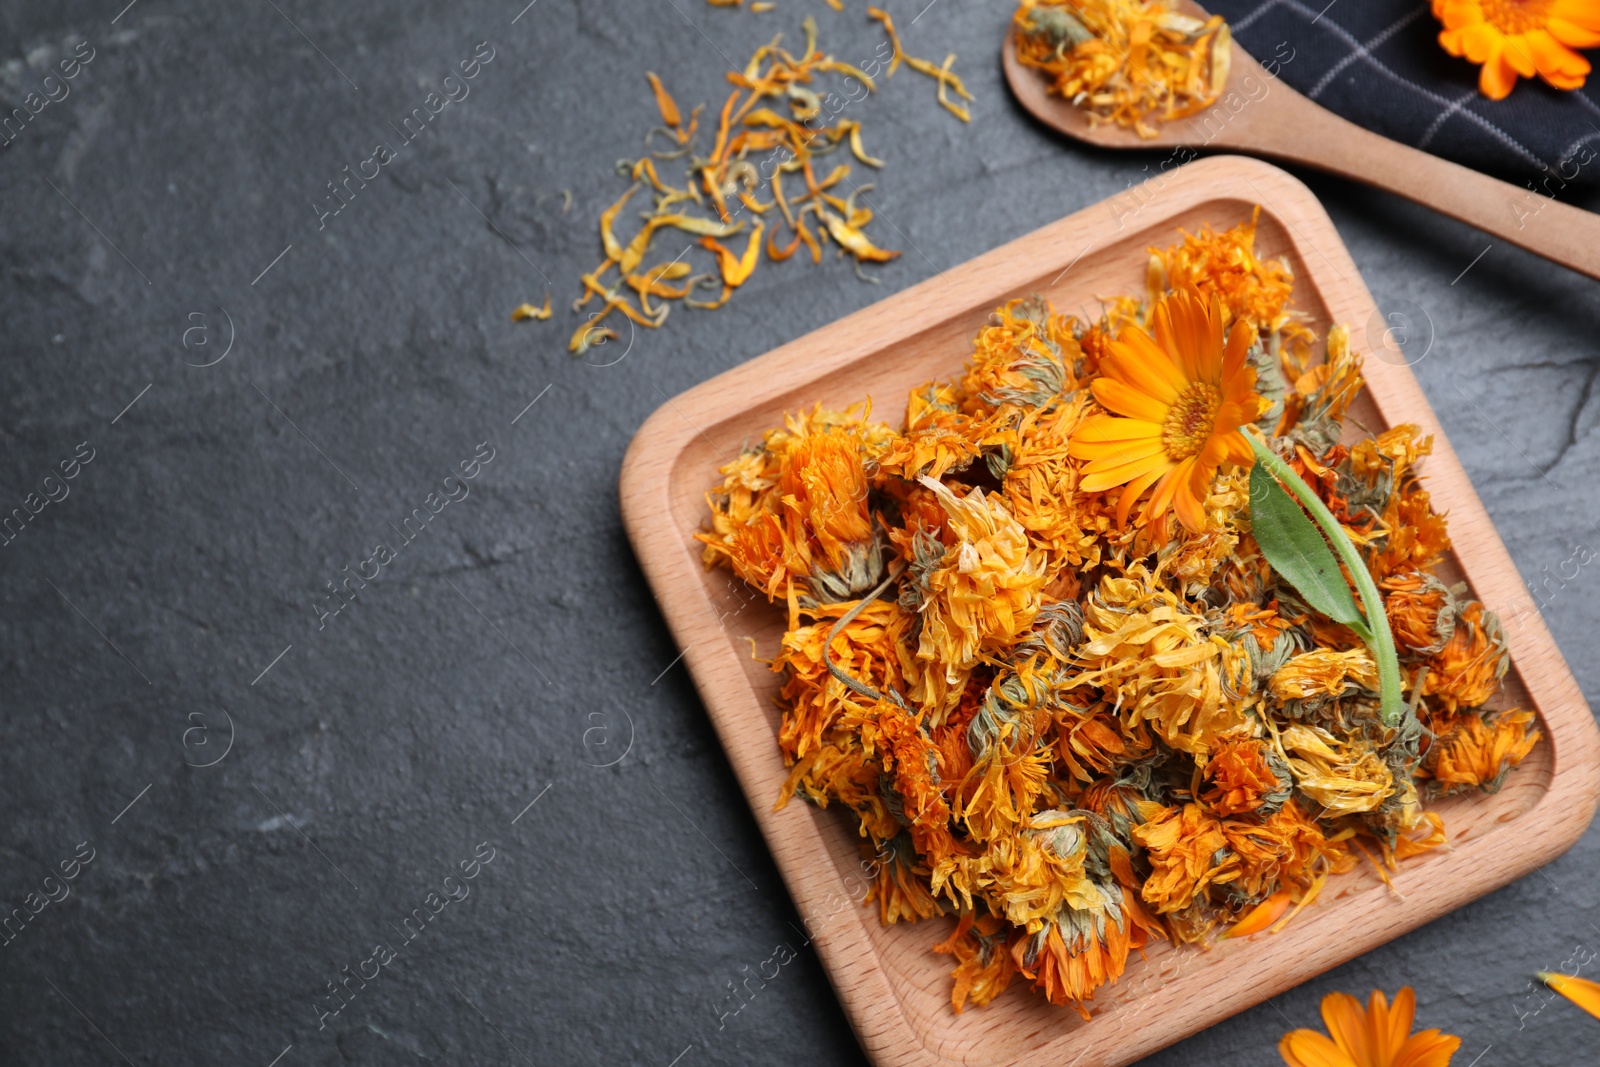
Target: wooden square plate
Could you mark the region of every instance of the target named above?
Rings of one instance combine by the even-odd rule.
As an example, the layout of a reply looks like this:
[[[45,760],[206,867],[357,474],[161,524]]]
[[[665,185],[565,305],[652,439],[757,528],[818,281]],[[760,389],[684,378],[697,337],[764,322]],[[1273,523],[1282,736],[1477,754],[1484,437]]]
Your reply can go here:
[[[975,334],[993,309],[1008,299],[1038,292],[1063,310],[1097,315],[1100,295],[1142,291],[1148,248],[1175,243],[1180,228],[1233,226],[1261,205],[1257,244],[1263,256],[1286,257],[1296,276],[1294,303],[1314,317],[1319,334],[1335,323],[1349,323],[1358,352],[1377,347],[1385,325],[1327,215],[1305,185],[1268,164],[1224,156],[1186,166],[990,252],[700,385],[666,403],[637,433],[621,473],[621,506],[629,536],[794,901],[863,1047],[877,1065],[945,1064],[1120,1065],[1138,1059],[1502,886],[1555,857],[1575,843],[1596,810],[1600,731],[1409,367],[1392,350],[1364,360],[1368,390],[1352,414],[1373,431],[1412,421],[1434,436],[1436,449],[1423,468],[1436,507],[1447,514],[1455,547],[1442,577],[1464,581],[1504,621],[1513,660],[1499,701],[1537,710],[1545,737],[1497,795],[1462,795],[1439,804],[1452,845],[1403,864],[1389,891],[1367,866],[1331,880],[1318,901],[1281,932],[1221,943],[1208,951],[1157,944],[1095,998],[1091,1020],[1050,1004],[1020,981],[988,1007],[954,1014],[949,1003],[949,959],[930,950],[950,931],[951,919],[882,927],[875,907],[865,907],[856,834],[845,813],[797,801],[773,810],[786,773],[776,743],[778,678],[751,656],[750,637],[765,656],[774,653],[785,623],[781,605],[769,605],[725,570],[706,571],[692,535],[706,526],[705,491],[719,480],[715,469],[789,412],[815,403],[840,409],[870,396],[883,416],[896,421],[909,388],[931,379],[957,377]]]

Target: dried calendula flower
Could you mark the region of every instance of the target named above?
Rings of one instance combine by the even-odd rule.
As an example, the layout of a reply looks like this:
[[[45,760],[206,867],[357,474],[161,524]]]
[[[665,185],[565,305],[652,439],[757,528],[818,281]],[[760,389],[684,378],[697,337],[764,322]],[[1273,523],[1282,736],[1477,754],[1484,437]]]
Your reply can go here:
[[[1145,723],[1170,746],[1185,752],[1200,752],[1244,722],[1241,702],[1225,694],[1221,680],[1230,674],[1235,651],[1219,637],[1209,635],[1207,621],[1142,565],[1134,564],[1126,577],[1106,576],[1084,603],[1084,638],[1074,662],[1085,672],[1073,679],[1078,685],[1092,685],[1114,694],[1125,733]]]
[[[854,599],[880,582],[883,566],[882,546],[869,509],[865,454],[872,432],[865,422],[819,414],[811,420],[797,420],[790,432],[769,434],[762,448],[749,450],[721,468],[726,478],[721,494],[710,500],[716,518],[712,533],[697,535],[704,544],[707,563],[725,561],[743,578],[775,598],[788,582],[800,582],[820,604]]]
[[[1319,697],[1337,697],[1353,686],[1374,692],[1377,688],[1376,670],[1370,655],[1365,648],[1342,650],[1319,648],[1296,656],[1273,674],[1269,682],[1269,692],[1280,701],[1303,700]]]
[[[1299,791],[1334,816],[1374,811],[1394,790],[1394,773],[1371,747],[1359,739],[1342,740],[1320,726],[1309,726],[1296,723],[1283,730],[1280,740],[1286,756],[1285,761]]]
[[[1373,433],[1345,418],[1362,387],[1360,357],[1341,326],[1319,339],[1292,303],[1288,268],[1257,253],[1253,223],[1218,231],[1204,225],[1144,260],[1145,290],[1109,296],[1099,320],[1079,323],[1035,296],[1007,302],[977,331],[965,366],[913,388],[898,426],[820,407],[794,414],[720,467],[702,553],[781,604],[787,622],[770,666],[780,675],[778,747],[790,772],[779,796],[842,809],[877,864],[868,898],[884,923],[953,919],[934,950],[951,958],[951,1009],[985,1005],[1014,983],[1087,1015],[1099,989],[1140,965],[1137,950],[1159,938],[1190,946],[1222,937],[1266,937],[1309,916],[1328,880],[1368,860],[1380,875],[1445,844],[1444,820],[1426,804],[1447,793],[1497,789],[1541,739],[1533,715],[1498,704],[1509,653],[1492,611],[1434,572],[1450,542],[1418,468],[1431,443],[1408,424]],[[810,171],[820,195],[795,208],[772,193],[797,250],[819,234],[849,244],[870,215]],[[689,276],[633,258],[628,277],[643,314]],[[736,243],[705,234],[717,290],[742,280],[755,233]],[[1345,1047],[1291,1034],[1291,1063]],[[751,111],[755,129],[778,132],[797,119]],[[833,144],[841,149],[856,132],[836,125]]]
[[[1291,785],[1287,765],[1264,740],[1248,739],[1223,740],[1213,749],[1203,772],[1210,786],[1200,797],[1214,813],[1223,817],[1248,813],[1270,814],[1281,808],[1291,795]]]
[[[1012,955],[1017,967],[1052,1004],[1075,1006],[1084,1018],[1090,1017],[1084,1005],[1099,987],[1122,976],[1131,950],[1141,949],[1158,930],[1157,922],[1143,912],[1135,896],[1119,886],[1101,886],[1098,906],[1084,909],[1065,907],[1037,933],[1012,942]]]
[[[1166,0],[1023,0],[1012,19],[1017,58],[1025,65],[1038,69],[1050,79],[1050,90],[1082,108],[1093,121],[1109,121],[1149,138],[1157,135],[1152,123],[1191,115],[1216,100],[1226,83],[1231,55],[1231,34],[1219,15],[1203,21],[1177,13]]]
[[[919,658],[945,664],[951,676],[970,667],[982,652],[996,651],[1012,643],[1031,622],[1038,609],[1044,569],[1043,555],[1031,547],[1025,531],[1006,509],[1001,498],[975,488],[961,498],[941,483],[925,476],[919,481],[935,495],[947,514],[946,525],[954,541],[945,551],[938,564],[921,579],[926,587]]]
[[[1423,571],[1410,571],[1386,577],[1380,585],[1385,594],[1385,606],[1397,643],[1408,652],[1418,655],[1431,655],[1441,652],[1454,634],[1456,615],[1459,609],[1454,594],[1436,577]]]
[[[906,647],[915,618],[892,601],[871,601],[862,612],[842,626],[837,625],[856,603],[848,601],[796,610],[795,624],[787,631],[771,669],[784,675],[783,699],[794,712],[785,718],[778,741],[791,762],[819,748],[851,707],[863,704],[863,696],[837,683],[828,662],[877,691],[891,692],[903,689],[910,670]]]
[[[1233,874],[1228,863],[1218,864],[1215,857],[1226,849],[1227,840],[1220,821],[1193,803],[1165,811],[1159,818],[1147,822],[1133,832],[1134,842],[1144,848],[1152,867],[1152,875],[1143,883],[1142,898],[1160,913],[1180,911],[1189,908],[1199,893],[1216,880]]]
[[[1534,716],[1530,712],[1507,711],[1487,720],[1482,714],[1470,713],[1462,716],[1452,724],[1449,730],[1435,740],[1427,759],[1428,769],[1441,792],[1455,792],[1475,788],[1488,792],[1497,792],[1510,771],[1530,753],[1541,735],[1532,725]]]
[[[1301,315],[1288,307],[1294,279],[1286,260],[1262,258],[1255,249],[1259,207],[1250,219],[1220,233],[1205,225],[1195,234],[1184,233],[1182,242],[1165,251],[1153,250],[1148,275],[1148,304],[1152,309],[1166,290],[1192,288],[1205,297],[1216,296],[1220,302],[1225,327],[1242,320],[1252,325],[1263,342],[1274,349],[1287,345],[1298,347],[1312,336]]]
[[[1444,710],[1479,707],[1487,702],[1497,689],[1509,666],[1509,657],[1504,636],[1497,617],[1475,600],[1460,610],[1450,639],[1441,650],[1428,659],[1429,671],[1423,687],[1425,693],[1436,698]]]
[[[949,940],[934,947],[934,951],[953,956],[956,960],[951,997],[952,1007],[959,1014],[968,1001],[979,1007],[986,1005],[1005,989],[1018,970],[1006,947],[1010,928],[997,916],[968,909],[963,914]]]

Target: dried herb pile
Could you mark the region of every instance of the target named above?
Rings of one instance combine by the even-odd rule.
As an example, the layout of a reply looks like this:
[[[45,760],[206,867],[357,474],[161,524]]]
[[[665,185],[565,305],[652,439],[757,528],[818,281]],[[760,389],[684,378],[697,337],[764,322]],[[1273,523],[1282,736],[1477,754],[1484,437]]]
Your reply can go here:
[[[791,771],[780,804],[795,795],[849,812],[866,852],[886,856],[871,893],[884,923],[955,917],[934,950],[953,957],[952,1005],[986,1004],[1018,976],[1078,1011],[1153,938],[1194,944],[1279,927],[1364,856],[1383,871],[1446,840],[1431,797],[1497,786],[1538,740],[1530,712],[1490,709],[1508,660],[1494,613],[1433,574],[1450,542],[1417,468],[1432,442],[1408,424],[1372,436],[1346,418],[1363,380],[1343,327],[1320,339],[1292,305],[1289,267],[1255,255],[1253,222],[1218,234],[1208,228],[1150,256],[1148,292],[1111,299],[1098,322],[1077,322],[1036,297],[1005,304],[979,333],[960,376],[914,388],[898,428],[871,418],[870,407],[796,412],[722,468],[703,541],[706,564],[726,567],[787,610],[787,628],[770,666],[782,675],[780,748]],[[1364,571],[1354,590],[1314,523],[1322,513]]]
[[[1152,123],[1184,117],[1208,107],[1222,93],[1229,72],[1231,33],[1220,15],[1202,20],[1177,12],[1167,0],[1022,0],[1012,20],[1018,60],[1048,76],[1050,91],[1076,104],[1095,122],[1110,122],[1150,139],[1157,135]]]
[[[820,263],[826,241],[860,265],[888,262],[902,253],[879,247],[866,231],[875,214],[864,198],[875,186],[852,179],[853,166],[883,167],[864,145],[859,105],[903,64],[936,81],[938,102],[965,122],[971,118],[959,100],[973,99],[952,69],[954,53],[940,65],[906,54],[889,14],[869,7],[867,16],[881,25],[887,37],[860,66],[819,50],[815,20],[804,19],[805,48],[797,55],[784,48],[781,35],[755,51],[743,70],[726,74],[733,89],[713,119],[699,105],[685,113],[658,75],[647,73],[660,121],[645,135],[646,155],[618,163],[618,172],[633,182],[598,218],[603,260],[582,278],[583,293],[572,305],[574,313],[599,302],[572,333],[568,349],[576,356],[619,336],[607,320],[615,313],[649,329],[663,325],[674,304],[703,310],[722,307],[764,261],[783,262],[803,250]],[[513,311],[513,320],[550,318],[549,298],[541,308],[525,303]],[[636,226],[627,218],[629,208],[641,208]],[[684,167],[676,180],[669,169]]]

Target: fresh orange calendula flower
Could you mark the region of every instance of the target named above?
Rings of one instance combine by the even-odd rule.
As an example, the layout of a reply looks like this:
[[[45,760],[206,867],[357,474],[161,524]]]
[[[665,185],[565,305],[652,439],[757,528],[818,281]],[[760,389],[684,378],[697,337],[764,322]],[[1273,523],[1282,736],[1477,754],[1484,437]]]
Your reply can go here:
[[[1256,374],[1246,358],[1256,332],[1247,324],[1238,324],[1225,338],[1221,306],[1215,295],[1208,300],[1185,287],[1160,300],[1152,317],[1154,336],[1135,324],[1124,328],[1101,362],[1102,375],[1092,382],[1093,398],[1116,415],[1089,418],[1073,433],[1070,455],[1087,461],[1079,488],[1092,492],[1125,486],[1117,506],[1119,524],[1125,521],[1132,504],[1153,485],[1154,491],[1143,515],[1149,518],[1173,509],[1185,527],[1196,534],[1206,527],[1204,504],[1221,463],[1253,464],[1253,453],[1240,428],[1257,416],[1260,401],[1254,390]]]
[[[1433,0],[1433,11],[1444,27],[1438,38],[1447,52],[1480,65],[1479,89],[1488,99],[1505,99],[1520,77],[1532,79],[1536,75],[1555,88],[1569,91],[1583,86],[1591,64],[1574,50],[1600,46],[1600,4],[1592,0]]]
[[[1549,988],[1561,995],[1591,1015],[1600,1018],[1600,984],[1590,980],[1549,972],[1540,972],[1538,976]]]
[[[1364,1011],[1357,999],[1341,992],[1329,993],[1322,1001],[1321,1011],[1329,1035],[1306,1029],[1291,1031],[1280,1041],[1279,1050],[1288,1067],[1447,1067],[1461,1043],[1459,1038],[1434,1029],[1411,1033],[1415,1009],[1415,995],[1412,987],[1401,988],[1391,1007],[1384,993],[1374,990]]]

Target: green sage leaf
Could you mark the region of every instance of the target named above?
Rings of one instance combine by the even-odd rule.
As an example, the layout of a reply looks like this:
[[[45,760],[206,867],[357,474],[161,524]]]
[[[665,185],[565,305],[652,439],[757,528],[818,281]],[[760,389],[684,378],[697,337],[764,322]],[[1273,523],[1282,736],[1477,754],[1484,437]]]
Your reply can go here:
[[[1255,464],[1250,476],[1250,509],[1253,534],[1270,566],[1299,593],[1308,605],[1330,619],[1348,626],[1370,646],[1373,638],[1365,616],[1356,603],[1349,584],[1339,566],[1338,559],[1320,531],[1289,492],[1261,463]]]

